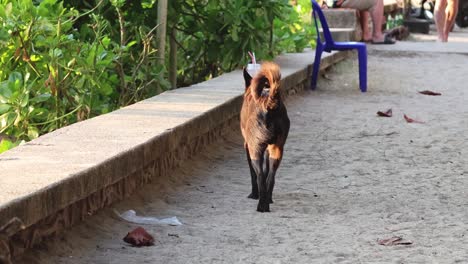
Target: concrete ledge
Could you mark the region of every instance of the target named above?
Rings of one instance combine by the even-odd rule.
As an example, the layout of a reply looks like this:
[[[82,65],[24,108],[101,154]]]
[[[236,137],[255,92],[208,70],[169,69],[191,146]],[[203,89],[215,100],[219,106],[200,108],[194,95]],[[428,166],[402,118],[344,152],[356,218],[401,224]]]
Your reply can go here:
[[[337,8],[335,9],[332,8],[328,9],[324,9],[322,10],[327,20],[328,25],[332,34],[333,39],[336,41],[357,41],[361,40],[362,36],[362,30],[360,25],[360,21],[357,17],[357,12],[353,9],[349,9]]]
[[[322,9],[327,21],[330,28],[356,28],[360,26],[360,22],[357,18],[357,12],[355,9],[337,8],[330,8],[328,9]]]
[[[357,29],[347,28],[330,28],[330,32],[334,41],[340,42],[355,41],[359,41],[360,39],[359,35],[360,36],[356,30]],[[322,29],[320,32],[322,40],[324,38]]]
[[[205,82],[188,87],[173,90],[105,115],[99,116],[55,131],[0,155],[0,185],[4,189],[0,196],[0,226],[15,217],[21,219],[27,229],[18,232],[3,243],[9,244],[10,252],[0,252],[0,256],[11,253],[14,257],[38,243],[44,238],[71,226],[100,209],[128,196],[142,185],[157,178],[164,177],[176,166],[183,166],[183,161],[201,151],[205,146],[214,142],[228,130],[238,129],[238,119],[244,87],[241,70],[237,70]],[[308,50],[302,53],[282,55],[276,59],[282,69],[282,91],[287,95],[309,88],[311,68],[314,56],[314,50]],[[320,68],[325,68],[347,57],[348,52],[325,54]]]

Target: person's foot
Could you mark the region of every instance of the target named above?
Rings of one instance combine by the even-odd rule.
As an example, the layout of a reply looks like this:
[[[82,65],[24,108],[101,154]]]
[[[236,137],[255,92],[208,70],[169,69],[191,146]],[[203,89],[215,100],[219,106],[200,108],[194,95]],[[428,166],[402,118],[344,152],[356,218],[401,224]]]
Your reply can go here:
[[[372,44],[395,44],[395,40],[388,35],[384,35],[380,38],[373,38],[372,40]]]
[[[372,35],[368,34],[366,34],[364,33],[362,37],[362,42],[372,42],[373,40]]]
[[[448,42],[448,33],[447,35],[443,34],[439,35],[436,41],[439,42]]]

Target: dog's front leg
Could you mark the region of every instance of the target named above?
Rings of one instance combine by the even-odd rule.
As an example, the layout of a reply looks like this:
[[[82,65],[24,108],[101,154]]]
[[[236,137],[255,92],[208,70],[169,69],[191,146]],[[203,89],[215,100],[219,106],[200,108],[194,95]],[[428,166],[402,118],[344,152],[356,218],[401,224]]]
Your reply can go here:
[[[252,165],[256,173],[257,177],[257,182],[259,194],[259,202],[257,207],[257,211],[262,212],[270,212],[269,205],[267,194],[266,175],[264,174],[262,166],[263,166],[263,155],[259,155],[256,159],[252,159]]]
[[[269,203],[273,203],[272,197],[272,193],[274,188],[275,182],[275,178],[276,172],[279,166],[280,161],[277,159],[270,158],[269,161],[269,172],[266,179],[267,189],[267,199]]]
[[[270,145],[267,150],[268,154],[269,152],[268,158],[269,160],[265,163],[268,167],[267,172],[268,170],[268,174],[266,179],[267,189],[267,198],[269,203],[273,203],[272,197],[272,193],[274,188],[275,182],[275,178],[276,172],[278,168],[282,158],[283,148],[275,145]]]
[[[246,151],[247,159],[250,171],[251,177],[251,181],[252,189],[251,193],[248,197],[248,198],[255,199],[259,199],[258,189],[257,178],[256,173],[252,165],[252,161],[249,153],[249,149],[247,144],[245,141],[244,146],[244,147]]]
[[[265,168],[264,173],[267,177],[269,175],[270,165],[270,157],[268,149],[266,149],[264,157],[265,163]]]

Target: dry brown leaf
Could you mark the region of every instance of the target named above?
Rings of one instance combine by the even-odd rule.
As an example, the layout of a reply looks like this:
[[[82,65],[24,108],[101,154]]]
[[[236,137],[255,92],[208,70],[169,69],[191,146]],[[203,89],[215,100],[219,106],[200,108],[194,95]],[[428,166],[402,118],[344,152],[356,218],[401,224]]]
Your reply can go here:
[[[409,123],[419,123],[423,124],[424,122],[413,119],[409,117],[405,114],[404,115],[404,119]]]
[[[384,112],[380,111],[377,112],[377,115],[383,117],[392,117],[392,109],[388,109],[388,110]]]
[[[434,92],[429,90],[425,90],[423,91],[419,91],[420,95],[421,94],[433,96],[439,96],[442,94],[438,92]]]
[[[405,240],[401,237],[395,236],[390,238],[384,239],[378,239],[377,242],[380,245],[388,246],[401,245],[409,245],[413,244],[413,242],[409,240]]]

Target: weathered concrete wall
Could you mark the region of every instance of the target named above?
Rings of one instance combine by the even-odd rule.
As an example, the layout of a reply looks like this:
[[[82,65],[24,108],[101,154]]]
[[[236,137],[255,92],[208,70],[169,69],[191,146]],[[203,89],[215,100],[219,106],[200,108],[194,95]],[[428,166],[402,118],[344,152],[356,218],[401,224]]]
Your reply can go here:
[[[17,256],[43,239],[77,223],[98,210],[126,197],[146,183],[158,178],[165,177],[175,166],[183,166],[183,161],[199,152],[206,146],[216,141],[228,130],[238,129],[238,121],[244,87],[241,71],[234,71],[208,81],[188,87],[170,91],[111,113],[94,118],[60,129],[0,155],[0,186],[4,189],[0,196],[0,226],[17,216],[24,224],[25,228],[2,242],[7,243],[13,256]],[[280,56],[277,60],[282,70],[282,89],[285,94],[292,94],[309,87],[311,66],[315,54],[310,50],[303,53]],[[348,52],[326,54],[322,61],[321,68],[325,68],[346,57]],[[1,256],[10,252],[0,252]]]

